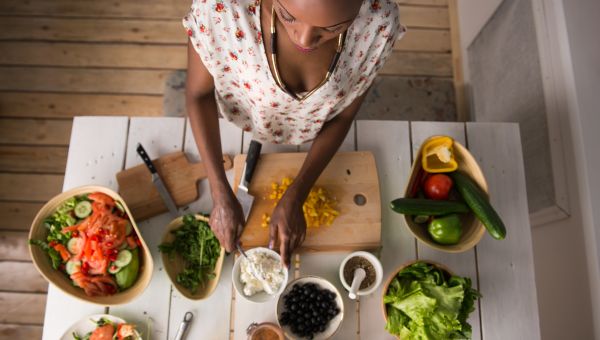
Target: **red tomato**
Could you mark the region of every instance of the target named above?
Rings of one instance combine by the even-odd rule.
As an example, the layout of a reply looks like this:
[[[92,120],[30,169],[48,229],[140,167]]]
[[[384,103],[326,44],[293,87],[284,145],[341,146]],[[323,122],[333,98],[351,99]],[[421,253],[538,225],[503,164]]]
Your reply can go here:
[[[447,200],[449,196],[449,193],[453,185],[452,179],[448,176],[444,174],[435,174],[428,177],[425,182],[423,188],[426,196],[431,199],[436,200]]]
[[[115,330],[113,326],[109,324],[106,324],[106,325],[96,328],[92,334],[91,335],[90,340],[112,340],[115,332]]]

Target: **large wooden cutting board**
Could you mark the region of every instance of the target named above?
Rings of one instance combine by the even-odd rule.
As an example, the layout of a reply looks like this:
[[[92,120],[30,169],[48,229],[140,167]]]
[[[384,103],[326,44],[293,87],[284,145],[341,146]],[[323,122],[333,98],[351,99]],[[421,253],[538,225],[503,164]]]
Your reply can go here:
[[[381,207],[379,181],[374,156],[369,152],[346,152],[336,154],[317,181],[316,186],[325,188],[331,196],[337,200],[340,214],[331,226],[323,226],[316,228],[309,228],[301,250],[313,251],[360,250],[378,248],[381,244]],[[273,182],[280,183],[283,177],[295,178],[306,156],[306,153],[274,153],[261,155],[250,186],[249,192],[256,197],[241,239],[244,248],[249,248],[268,245],[269,237],[269,229],[261,226],[263,213],[271,214],[275,204],[268,197]],[[245,161],[245,155],[239,155],[234,158],[235,177],[234,182],[236,189],[240,179]],[[362,195],[367,200],[363,205],[355,204],[356,195]]]
[[[190,163],[184,153],[180,151],[164,155],[152,161],[176,205],[180,207],[190,203],[198,199],[198,193],[197,182],[206,177],[206,171],[203,162]],[[116,177],[119,185],[119,192],[129,207],[133,216],[137,220],[142,220],[166,212],[167,208],[152,181],[151,174],[146,165],[142,164],[117,173]],[[223,155],[223,163],[226,170],[232,167],[231,157]]]

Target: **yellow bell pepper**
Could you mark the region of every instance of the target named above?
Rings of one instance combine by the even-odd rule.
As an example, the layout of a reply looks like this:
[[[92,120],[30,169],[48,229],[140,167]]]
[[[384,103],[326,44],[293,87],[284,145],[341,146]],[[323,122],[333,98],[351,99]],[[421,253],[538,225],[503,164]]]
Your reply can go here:
[[[422,166],[424,170],[430,173],[439,173],[456,171],[455,170],[459,167],[454,157],[453,146],[453,139],[446,136],[439,136],[437,137],[433,137],[426,141],[423,147],[422,156]]]

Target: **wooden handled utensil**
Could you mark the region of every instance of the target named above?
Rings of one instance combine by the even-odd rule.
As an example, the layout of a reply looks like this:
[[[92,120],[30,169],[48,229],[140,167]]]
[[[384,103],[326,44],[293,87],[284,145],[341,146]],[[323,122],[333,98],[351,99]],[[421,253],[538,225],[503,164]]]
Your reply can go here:
[[[199,196],[197,184],[199,180],[206,178],[207,174],[203,162],[190,163],[184,153],[180,151],[162,156],[152,162],[177,206],[183,206],[197,200]],[[116,177],[119,185],[119,192],[129,207],[134,218],[139,221],[166,212],[167,208],[161,198],[152,181],[152,177],[145,165],[142,164],[117,173]],[[227,155],[223,155],[223,163],[225,170],[231,169],[233,165],[231,158]]]

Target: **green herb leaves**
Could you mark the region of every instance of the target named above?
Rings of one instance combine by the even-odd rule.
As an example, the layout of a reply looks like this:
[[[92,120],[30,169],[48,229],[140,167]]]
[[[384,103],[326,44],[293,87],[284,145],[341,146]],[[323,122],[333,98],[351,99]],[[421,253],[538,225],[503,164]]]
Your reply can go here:
[[[177,276],[177,282],[188,289],[193,295],[199,287],[203,287],[209,279],[214,278],[214,270],[221,251],[219,242],[206,222],[198,220],[192,215],[185,215],[183,218],[183,225],[180,227],[171,231],[175,238],[172,243],[164,243],[159,246],[159,250],[164,253],[169,255],[171,259],[177,254],[184,260],[184,269]]]

